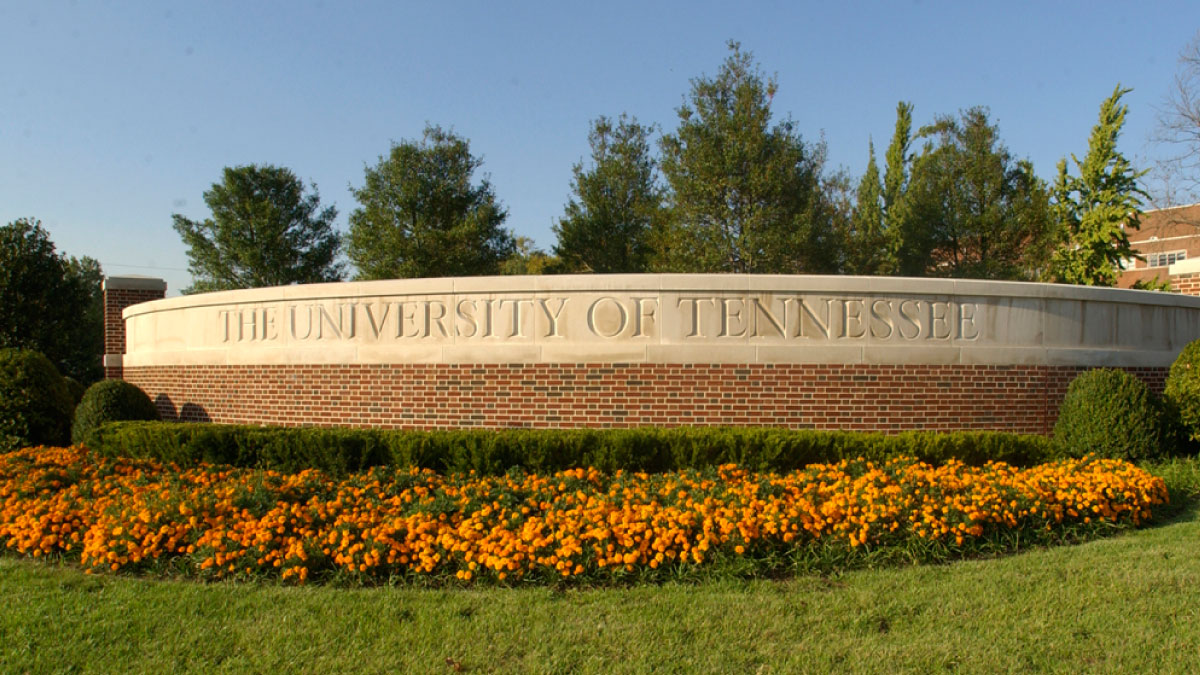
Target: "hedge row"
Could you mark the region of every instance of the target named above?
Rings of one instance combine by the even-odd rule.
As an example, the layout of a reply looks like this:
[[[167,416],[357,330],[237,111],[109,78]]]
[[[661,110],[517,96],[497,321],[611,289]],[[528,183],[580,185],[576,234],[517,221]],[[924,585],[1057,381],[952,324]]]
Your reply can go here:
[[[1059,456],[1052,441],[1046,437],[995,432],[909,432],[894,434],[761,428],[649,428],[594,430],[444,430],[427,431],[325,428],[290,428],[154,422],[117,422],[103,425],[89,436],[85,444],[106,456],[144,458],[188,466],[202,462],[294,472],[313,467],[338,477],[374,466],[418,467],[444,471],[500,475],[517,466],[531,472],[550,472],[579,467],[592,467],[609,472],[617,470],[659,472],[732,464],[759,471],[790,471],[811,464],[860,457],[878,461],[906,454],[937,465],[954,458],[975,466],[994,460],[1027,467]]]

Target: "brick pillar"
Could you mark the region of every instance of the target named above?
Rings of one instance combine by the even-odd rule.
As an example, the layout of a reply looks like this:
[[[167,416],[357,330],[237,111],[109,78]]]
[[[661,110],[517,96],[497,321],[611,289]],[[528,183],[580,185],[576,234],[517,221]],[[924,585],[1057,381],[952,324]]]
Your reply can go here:
[[[162,279],[140,276],[113,276],[104,278],[102,286],[104,318],[104,353],[103,363],[106,379],[121,379],[123,374],[122,356],[125,352],[126,340],[126,332],[123,311],[126,307],[140,303],[165,298],[166,282]]]

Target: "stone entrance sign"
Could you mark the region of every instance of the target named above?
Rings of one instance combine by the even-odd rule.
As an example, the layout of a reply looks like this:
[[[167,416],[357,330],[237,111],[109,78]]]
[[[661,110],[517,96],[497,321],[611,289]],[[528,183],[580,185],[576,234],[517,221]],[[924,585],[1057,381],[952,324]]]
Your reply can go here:
[[[141,304],[125,309],[127,340],[124,368],[188,365],[317,364],[628,363],[961,364],[1168,367],[1184,344],[1200,334],[1200,298],[1168,294],[1037,284],[957,280],[842,277],[708,275],[620,275],[429,279],[325,284],[203,294]]]
[[[124,308],[124,352],[105,357],[111,371],[146,390],[166,418],[245,423],[402,427],[597,427],[659,425],[750,425],[893,431],[909,429],[985,429],[1048,433],[1070,380],[1085,368],[1124,367],[1161,391],[1168,368],[1184,345],[1200,336],[1200,298],[1173,294],[1026,283],[854,277],[704,275],[590,276],[459,278],[323,284],[213,293],[144,302]]]

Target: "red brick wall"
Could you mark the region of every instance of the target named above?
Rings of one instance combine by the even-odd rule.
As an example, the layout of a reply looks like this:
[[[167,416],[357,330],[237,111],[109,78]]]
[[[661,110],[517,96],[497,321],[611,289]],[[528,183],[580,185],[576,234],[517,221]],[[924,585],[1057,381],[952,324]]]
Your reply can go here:
[[[1193,273],[1170,276],[1171,289],[1182,294],[1195,296],[1200,295],[1200,274]]]
[[[122,312],[129,305],[165,298],[165,290],[111,288],[107,286],[103,289],[104,333],[104,354],[109,355],[124,355],[126,343],[126,332]],[[110,379],[122,377],[122,367],[105,365],[105,377]]]
[[[1069,382],[1085,368],[1052,366],[874,365],[755,364],[741,365],[621,364],[489,364],[485,365],[334,365],[146,367],[125,369],[124,378],[146,390],[166,418],[235,423],[423,428],[481,427],[486,428],[527,427],[546,428],[729,425],[893,431],[913,429],[986,429],[1048,434]],[[1157,391],[1162,391],[1167,368],[1130,369]]]

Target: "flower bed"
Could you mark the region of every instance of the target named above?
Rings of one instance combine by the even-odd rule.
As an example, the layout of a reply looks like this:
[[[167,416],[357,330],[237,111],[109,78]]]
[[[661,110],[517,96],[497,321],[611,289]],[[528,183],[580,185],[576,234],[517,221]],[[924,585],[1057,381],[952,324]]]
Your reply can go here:
[[[1070,460],[1021,469],[998,463],[973,468],[953,461],[937,468],[908,457],[877,463],[859,460],[817,465],[786,474],[754,473],[730,465],[714,470],[649,474],[576,469],[548,475],[440,475],[430,471],[373,469],[338,481],[312,470],[293,474],[210,465],[184,469],[151,461],[102,458],[83,448],[40,448],[0,454],[0,546],[31,556],[59,555],[92,570],[163,570],[201,577],[276,578],[301,583],[317,578],[380,581],[409,578],[440,580],[545,581],[567,578],[589,581],[682,575],[714,565],[749,575],[794,570],[833,560],[871,560],[874,553],[902,559],[945,558],[1068,538],[1099,529],[1139,524],[1151,517],[1151,508],[1168,500],[1163,481],[1128,463],[1114,460]]]

